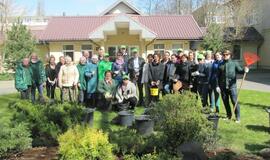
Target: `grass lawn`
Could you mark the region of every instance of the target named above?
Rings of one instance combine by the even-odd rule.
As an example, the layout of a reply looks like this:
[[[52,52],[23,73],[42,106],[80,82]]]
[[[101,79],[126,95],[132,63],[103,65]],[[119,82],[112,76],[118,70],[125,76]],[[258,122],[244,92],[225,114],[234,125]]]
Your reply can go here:
[[[237,124],[233,121],[228,121],[220,120],[218,131],[219,138],[218,147],[224,147],[229,148],[238,153],[255,153],[266,146],[270,146],[270,135],[268,131],[269,123],[269,118],[267,114],[264,109],[270,106],[270,102],[269,97],[270,93],[243,90],[240,95],[241,115],[241,123]],[[109,128],[114,130],[120,128],[119,126],[113,125],[109,122],[118,114],[111,112],[106,112],[102,113],[96,110],[94,121],[94,127],[103,129],[106,132]],[[0,112],[0,123],[9,123],[9,120],[12,115],[12,111],[7,107],[9,102],[16,98],[19,98],[18,94],[9,94],[11,95],[0,96],[0,105],[1,103]],[[136,115],[141,114],[144,110],[142,107],[138,107],[135,112]],[[225,116],[225,110],[223,106],[221,108],[221,116]]]

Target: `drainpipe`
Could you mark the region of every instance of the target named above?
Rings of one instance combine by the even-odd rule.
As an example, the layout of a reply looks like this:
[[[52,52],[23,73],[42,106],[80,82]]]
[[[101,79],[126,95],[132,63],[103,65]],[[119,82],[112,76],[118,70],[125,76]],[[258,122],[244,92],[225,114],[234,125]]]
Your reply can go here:
[[[156,39],[155,37],[152,41],[147,44],[146,43],[145,49],[147,55],[147,49],[149,45],[153,43]]]

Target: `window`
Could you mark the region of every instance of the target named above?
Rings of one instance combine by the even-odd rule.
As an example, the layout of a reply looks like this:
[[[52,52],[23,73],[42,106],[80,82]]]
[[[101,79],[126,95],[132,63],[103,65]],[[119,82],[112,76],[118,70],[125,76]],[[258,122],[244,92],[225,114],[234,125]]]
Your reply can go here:
[[[232,59],[236,60],[240,60],[241,54],[241,46],[239,45],[235,45],[234,44],[233,49]]]
[[[172,47],[172,52],[173,54],[177,54],[177,52],[179,48],[183,48],[183,44],[173,44]]]
[[[110,56],[111,57],[115,57],[118,47],[116,46],[109,46],[108,48],[108,52]]]
[[[74,56],[74,46],[72,45],[63,45],[63,51],[62,51],[65,57],[66,56],[70,56],[72,59],[73,62]]]
[[[92,55],[93,49],[92,50],[92,45],[83,44],[81,47],[81,51],[84,52],[82,51],[87,51],[91,54],[89,55]]]
[[[159,54],[163,55],[165,51],[165,45],[163,44],[154,44],[154,53],[161,53]]]

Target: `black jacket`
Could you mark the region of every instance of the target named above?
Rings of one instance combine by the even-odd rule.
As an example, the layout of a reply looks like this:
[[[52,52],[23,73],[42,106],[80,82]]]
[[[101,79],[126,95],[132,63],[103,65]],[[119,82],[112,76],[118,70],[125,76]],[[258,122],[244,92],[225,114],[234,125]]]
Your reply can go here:
[[[157,82],[159,79],[161,85],[163,81],[165,67],[164,64],[160,63],[158,63],[152,62],[149,66],[149,82],[151,83],[152,81]]]
[[[189,84],[191,83],[191,79],[190,66],[189,62],[186,62],[178,64],[176,70],[175,74],[177,75],[177,79],[178,79],[182,82],[188,83]]]
[[[136,74],[134,66],[134,57],[133,57],[129,59],[128,64],[128,72],[130,76],[131,81],[132,80],[134,79]],[[144,63],[145,65],[145,60],[143,58],[139,57],[138,56],[139,66],[139,74],[138,81],[141,82],[142,75],[143,69]]]

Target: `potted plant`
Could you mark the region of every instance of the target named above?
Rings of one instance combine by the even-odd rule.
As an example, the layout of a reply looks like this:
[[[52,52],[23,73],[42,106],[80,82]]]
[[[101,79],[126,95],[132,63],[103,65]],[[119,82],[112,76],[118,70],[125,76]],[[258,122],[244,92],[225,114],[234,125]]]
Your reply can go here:
[[[135,117],[135,127],[138,133],[139,133],[143,135],[149,135],[153,133],[154,127],[154,122],[151,118],[150,115],[142,115]]]

